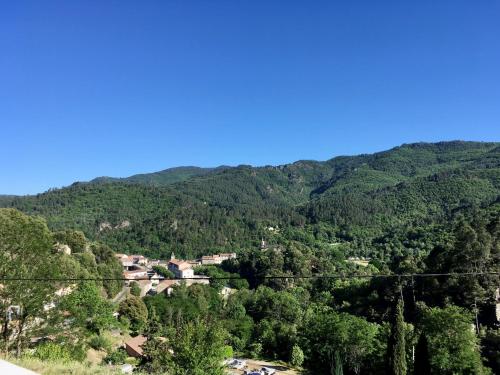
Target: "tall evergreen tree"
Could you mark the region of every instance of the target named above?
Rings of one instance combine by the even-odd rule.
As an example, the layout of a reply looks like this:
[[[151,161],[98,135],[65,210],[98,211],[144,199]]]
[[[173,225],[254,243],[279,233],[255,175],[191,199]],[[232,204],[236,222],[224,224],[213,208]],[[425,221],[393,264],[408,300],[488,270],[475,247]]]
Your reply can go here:
[[[423,332],[420,336],[416,347],[415,354],[414,373],[420,375],[431,375],[431,367],[430,363],[428,345],[428,341],[426,336]]]
[[[388,346],[388,373],[394,375],[404,375],[407,373],[406,352],[404,318],[403,311],[404,313],[404,304],[402,298],[398,301],[394,314]]]

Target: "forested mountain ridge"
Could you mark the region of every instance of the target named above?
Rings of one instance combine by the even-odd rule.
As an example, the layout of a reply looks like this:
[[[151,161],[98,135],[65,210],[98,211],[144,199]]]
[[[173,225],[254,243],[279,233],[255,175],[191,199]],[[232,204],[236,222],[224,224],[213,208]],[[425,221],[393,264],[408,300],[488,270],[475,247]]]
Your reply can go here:
[[[337,157],[324,162],[304,161],[278,166],[252,167],[248,166],[228,167],[209,169],[183,168],[111,181],[101,179],[88,183],[76,183],[71,186],[32,196],[0,199],[0,205],[18,208],[26,213],[44,215],[52,229],[71,228],[83,230],[89,238],[98,238],[117,249],[128,251],[142,251],[164,257],[174,249],[187,257],[222,249],[246,248],[257,245],[262,237],[276,242],[302,236],[309,232],[328,241],[355,237],[373,239],[391,229],[446,221],[457,212],[473,207],[488,206],[497,200],[500,192],[500,143],[492,143],[455,141],[450,142],[405,144],[387,151],[367,155]],[[132,224],[128,228],[99,231],[100,224],[105,222],[115,226],[127,219]],[[282,228],[280,234],[268,232],[267,227]]]
[[[182,167],[176,167],[163,170],[158,172],[133,175],[129,177],[121,178],[110,177],[104,176],[95,178],[89,182],[92,183],[126,182],[155,185],[166,185],[187,180],[193,177],[205,175],[215,171],[224,169],[226,167],[222,166],[215,168],[203,168],[192,166],[184,166]]]

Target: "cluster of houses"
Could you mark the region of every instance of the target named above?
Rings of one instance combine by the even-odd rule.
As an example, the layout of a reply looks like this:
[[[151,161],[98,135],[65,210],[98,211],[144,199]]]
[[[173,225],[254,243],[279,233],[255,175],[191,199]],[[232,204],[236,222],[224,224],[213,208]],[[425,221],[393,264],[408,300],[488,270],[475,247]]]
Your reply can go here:
[[[226,260],[232,259],[236,259],[236,253],[224,253],[204,256],[195,260],[178,260],[173,253],[168,261],[155,260],[149,259],[141,255],[116,254],[116,256],[123,266],[123,275],[127,283],[136,282],[141,290],[140,296],[142,297],[148,294],[157,294],[162,293],[171,294],[175,285],[185,282],[187,286],[195,284],[209,284],[209,277],[201,275],[195,275],[194,271],[194,267],[204,265],[217,265]],[[143,353],[142,346],[147,341],[146,337],[140,335],[130,339],[125,342],[125,348],[129,356],[137,357],[141,357]],[[173,273],[176,279],[167,279],[155,272],[154,266],[164,267]],[[221,293],[225,298],[232,292],[231,288],[224,287]]]
[[[174,286],[179,284],[182,280],[189,286],[195,284],[209,284],[208,277],[201,275],[195,275],[194,271],[194,267],[204,265],[217,265],[226,260],[232,259],[236,259],[236,253],[223,253],[212,255],[202,256],[201,258],[193,260],[177,260],[173,252],[169,260],[167,261],[149,259],[142,255],[115,254],[123,267],[123,275],[127,283],[134,281],[137,283],[141,291],[140,296],[142,297],[148,294],[152,294],[165,293],[169,295],[172,291]],[[159,266],[169,270],[174,274],[175,279],[166,279],[153,270],[153,266]]]

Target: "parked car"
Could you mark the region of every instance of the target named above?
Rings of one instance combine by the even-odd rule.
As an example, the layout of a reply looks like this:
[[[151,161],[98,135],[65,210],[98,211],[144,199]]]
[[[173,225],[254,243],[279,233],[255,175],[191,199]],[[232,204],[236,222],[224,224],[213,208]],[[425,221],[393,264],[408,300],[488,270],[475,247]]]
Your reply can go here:
[[[246,366],[246,362],[241,360],[235,359],[228,363],[228,367],[234,369],[242,369]]]
[[[268,367],[262,367],[260,371],[263,375],[273,375],[277,373],[276,370]]]

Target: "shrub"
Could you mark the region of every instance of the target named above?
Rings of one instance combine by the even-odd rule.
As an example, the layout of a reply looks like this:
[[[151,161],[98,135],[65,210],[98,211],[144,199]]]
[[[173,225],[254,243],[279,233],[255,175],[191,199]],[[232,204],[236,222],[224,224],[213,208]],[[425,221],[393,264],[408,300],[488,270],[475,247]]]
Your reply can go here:
[[[140,296],[141,292],[141,288],[140,288],[138,283],[134,281],[130,283],[130,293],[135,296],[138,297]]]
[[[111,347],[111,344],[109,340],[101,335],[95,335],[90,338],[89,343],[90,347],[91,347],[96,350],[102,350],[109,351]]]
[[[48,343],[44,343],[36,347],[34,354],[34,357],[38,358],[44,361],[51,362],[69,362],[72,358],[70,350],[66,347],[55,343],[50,342]]]
[[[116,349],[118,350],[113,351],[104,358],[103,361],[104,362],[108,364],[114,364],[112,365],[122,364],[126,361],[128,356],[125,350],[121,349]]]
[[[291,352],[290,357],[290,361],[291,365],[295,367],[299,367],[303,364],[304,360],[304,354],[302,350],[299,345],[294,345]]]

